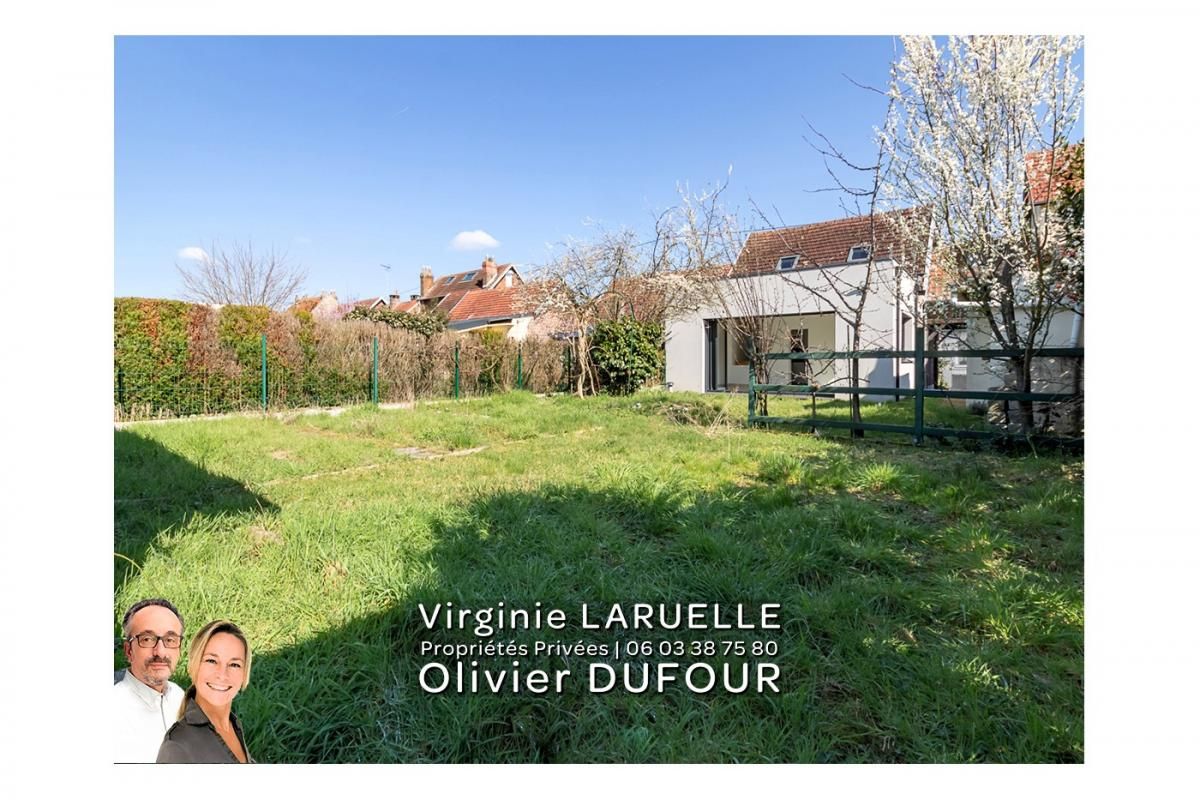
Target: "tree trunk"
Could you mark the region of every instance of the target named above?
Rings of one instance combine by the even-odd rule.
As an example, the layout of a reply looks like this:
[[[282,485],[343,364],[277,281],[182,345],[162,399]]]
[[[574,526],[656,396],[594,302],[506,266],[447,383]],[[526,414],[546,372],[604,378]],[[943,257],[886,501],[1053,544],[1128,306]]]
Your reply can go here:
[[[753,372],[757,383],[764,384],[769,383],[770,378],[769,367],[769,362],[759,356],[755,355]],[[758,416],[768,416],[768,392],[756,392],[756,409],[755,414]]]
[[[1032,358],[1022,357],[1017,362],[1019,381],[1019,391],[1026,393],[1032,392]],[[1022,400],[1019,405],[1021,430],[1024,434],[1033,432],[1035,427],[1034,414],[1034,405],[1032,401]]]
[[[851,421],[857,424],[862,422],[861,407],[861,396],[855,392],[850,395]],[[859,386],[859,358],[851,358],[851,387],[856,388]],[[856,427],[851,430],[851,438],[864,438],[866,432]],[[856,337],[854,345],[854,349],[858,350],[858,342]]]
[[[590,366],[590,356],[586,339],[582,334],[575,339],[576,349],[576,359],[579,371],[576,381],[576,395],[582,399],[585,395],[585,384]]]
[[[1003,410],[1002,418],[992,420],[1011,432],[1028,434],[1034,431],[1034,405],[1030,400],[1005,400],[991,404]],[[1007,392],[1032,392],[1032,380],[1031,359],[1025,356],[1018,356],[1009,360],[1005,371],[1002,389]],[[1017,412],[1015,424],[1010,412],[1015,402]]]

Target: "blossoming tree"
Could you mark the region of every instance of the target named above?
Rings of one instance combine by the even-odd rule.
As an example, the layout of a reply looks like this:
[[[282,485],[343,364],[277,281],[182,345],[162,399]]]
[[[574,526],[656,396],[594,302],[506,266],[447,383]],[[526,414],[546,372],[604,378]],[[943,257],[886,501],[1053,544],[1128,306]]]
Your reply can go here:
[[[923,219],[906,227],[903,235],[917,247],[932,238],[936,246],[933,269],[941,271],[946,287],[972,304],[971,313],[999,349],[1021,350],[1021,356],[1008,360],[1004,378],[1007,387],[1032,392],[1035,354],[1045,343],[1052,317],[1061,313],[1082,313],[1082,246],[1072,247],[1073,239],[1081,237],[1081,219],[1073,230],[1072,215],[1037,212],[1034,199],[1052,195],[1063,172],[1083,106],[1083,84],[1078,74],[1081,39],[1055,36],[977,36],[938,41],[927,37],[903,37],[903,53],[894,65],[890,85],[891,111],[878,136],[889,161],[882,197],[894,208],[927,208],[932,216],[932,232]],[[1027,168],[1033,154],[1044,154],[1049,167],[1035,176]],[[1021,403],[1021,428],[1033,428],[1032,403]]]

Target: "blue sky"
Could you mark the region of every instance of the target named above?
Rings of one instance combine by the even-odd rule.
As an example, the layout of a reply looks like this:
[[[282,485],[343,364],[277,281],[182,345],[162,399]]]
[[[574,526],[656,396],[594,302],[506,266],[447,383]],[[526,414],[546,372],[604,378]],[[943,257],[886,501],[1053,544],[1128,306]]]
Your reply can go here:
[[[257,247],[276,246],[308,269],[307,290],[334,290],[343,298],[415,291],[422,263],[442,274],[476,266],[484,255],[530,267],[549,260],[548,245],[591,232],[587,219],[645,230],[655,212],[675,203],[677,184],[713,185],[733,171],[727,198],[747,212],[751,198],[776,221],[797,224],[842,216],[837,194],[811,191],[830,185],[820,158],[803,140],[806,119],[855,157],[870,158],[872,129],[882,118],[884,101],[846,79],[883,87],[893,52],[893,39],[829,37],[407,38],[117,37],[115,48],[116,295],[178,297],[182,289],[175,267],[182,249],[251,240]],[[452,248],[456,234],[482,230],[500,243],[471,251]]]

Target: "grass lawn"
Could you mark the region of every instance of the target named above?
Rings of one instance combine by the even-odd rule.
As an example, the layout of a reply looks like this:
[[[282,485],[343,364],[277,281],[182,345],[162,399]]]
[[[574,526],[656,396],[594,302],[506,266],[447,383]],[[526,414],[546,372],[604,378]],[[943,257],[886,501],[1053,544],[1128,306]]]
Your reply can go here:
[[[211,618],[230,617],[244,627],[255,649],[251,685],[235,702],[258,761],[647,762],[1054,762],[1083,760],[1083,461],[1057,455],[1007,455],[934,444],[919,449],[878,434],[852,442],[843,431],[823,435],[744,429],[745,398],[649,393],[622,399],[513,395],[425,405],[404,412],[360,407],[340,415],[204,420],[130,426],[115,432],[115,616],[137,598],[165,595],[181,607],[189,633]],[[416,683],[420,666],[437,658],[417,654],[421,641],[449,644],[482,641],[467,631],[424,628],[416,607],[450,601],[457,607],[561,607],[575,623],[582,603],[780,603],[782,630],[744,634],[632,632],[625,639],[776,641],[780,652],[772,660],[780,666],[779,694],[692,693],[677,683],[663,693],[587,692],[586,657],[521,657],[522,667],[573,670],[562,694],[429,694]],[[614,634],[572,627],[560,631],[497,633],[494,641],[613,642]],[[871,407],[868,419],[904,421],[910,406]],[[961,411],[933,406],[930,424],[971,422]],[[772,401],[771,414],[802,413],[800,400]],[[511,665],[506,657],[480,667]]]

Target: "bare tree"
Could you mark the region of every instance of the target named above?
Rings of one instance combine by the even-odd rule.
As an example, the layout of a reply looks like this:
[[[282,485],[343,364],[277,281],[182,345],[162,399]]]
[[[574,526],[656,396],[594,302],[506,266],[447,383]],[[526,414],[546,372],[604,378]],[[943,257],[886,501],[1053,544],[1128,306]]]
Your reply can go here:
[[[605,301],[612,301],[614,288],[637,274],[636,235],[632,230],[623,229],[617,232],[603,232],[593,241],[571,239],[560,245],[560,252],[553,260],[537,269],[533,279],[522,287],[523,304],[537,315],[548,315],[560,319],[572,338],[572,345],[579,371],[574,392],[580,396],[598,388],[598,380],[593,368],[590,353],[590,336],[595,324],[603,317]]]
[[[681,237],[687,261],[705,281],[707,306],[721,309],[727,335],[732,336],[756,383],[771,384],[771,362],[765,357],[780,341],[789,342],[793,349],[804,345],[791,339],[789,318],[802,306],[833,314],[849,328],[848,347],[853,350],[891,346],[894,326],[875,329],[866,324],[869,305],[889,296],[911,309],[912,291],[908,261],[892,245],[895,238],[888,226],[889,216],[877,207],[884,160],[880,152],[872,164],[857,166],[826,140],[820,151],[829,160],[866,178],[862,186],[842,180],[834,169],[829,169],[837,191],[844,193],[843,208],[859,213],[866,256],[863,262],[831,267],[821,264],[817,255],[807,252],[807,242],[781,223],[773,224],[762,210],[755,206],[760,228],[756,235],[760,244],[776,236],[781,249],[797,257],[797,264],[823,268],[788,274],[758,263],[753,253],[746,253],[748,224],[734,211],[726,210],[719,201],[725,185],[696,195],[684,193],[678,210],[686,233]],[[861,384],[858,359],[852,359],[846,376],[839,376],[835,361],[808,361],[810,385]],[[757,394],[756,414],[768,414],[768,394]],[[852,418],[861,422],[860,397],[851,395]]]
[[[708,276],[729,264],[728,242],[720,228],[718,196],[723,187],[694,196],[680,187],[681,202],[656,215],[650,233],[643,236],[628,228],[613,232],[601,229],[592,240],[571,239],[560,245],[560,251],[551,262],[539,268],[530,282],[523,287],[523,305],[533,313],[559,319],[559,328],[570,332],[579,373],[574,391],[580,395],[599,388],[590,357],[590,334],[597,321],[627,317],[644,322],[664,323],[672,315],[701,306],[712,294]]]
[[[295,299],[307,276],[307,270],[289,259],[287,253],[279,253],[273,247],[264,252],[257,252],[249,241],[244,246],[235,241],[228,250],[215,242],[188,268],[175,263],[184,285],[184,295],[187,299],[206,304],[229,304],[267,307],[277,309],[285,307]]]
[[[891,215],[881,212],[880,197],[887,166],[887,152],[882,142],[878,143],[873,162],[859,163],[850,158],[826,136],[809,125],[820,144],[806,139],[812,148],[821,155],[833,185],[816,191],[836,191],[842,195],[841,206],[848,214],[861,218],[866,259],[863,263],[817,270],[800,279],[793,275],[785,275],[784,280],[799,292],[814,296],[846,326],[850,334],[847,342],[849,351],[862,351],[867,344],[873,347],[900,345],[888,339],[902,327],[899,309],[906,306],[915,320],[911,275],[921,270],[920,255],[895,248]],[[866,324],[867,303],[881,294],[892,296],[897,316],[888,330],[870,329]],[[850,387],[861,387],[860,358],[850,357],[847,380]],[[850,395],[851,421],[861,423],[861,395],[856,392]],[[793,247],[800,261],[817,262],[805,250],[805,243]],[[861,429],[852,429],[851,435],[859,439],[865,434]],[[890,269],[881,268],[881,262],[890,262]],[[889,99],[888,116],[894,102]],[[918,264],[910,263],[915,254]],[[916,365],[916,372],[921,373],[921,365]],[[918,373],[914,379],[924,379]],[[841,382],[835,376],[832,383]]]
[[[764,280],[762,275],[752,273],[746,274],[734,272],[734,258],[725,269],[710,274],[716,306],[722,310],[727,335],[733,338],[739,355],[746,360],[748,373],[753,372],[755,383],[763,384],[770,383],[770,363],[764,356],[771,351],[771,344],[787,334],[783,316],[791,305],[789,299],[792,293],[782,283]],[[756,396],[756,414],[763,416],[768,415],[768,395],[764,392]]]
[[[679,189],[680,201],[672,213],[677,233],[673,244],[679,252],[678,259],[683,266],[679,273],[687,277],[691,293],[686,304],[680,304],[676,311],[688,310],[701,304],[721,309],[727,335],[732,337],[747,361],[747,373],[753,372],[755,383],[769,383],[769,363],[764,357],[783,329],[780,315],[789,301],[778,285],[763,281],[756,274],[740,274],[734,268],[746,240],[746,232],[750,227],[735,208],[726,207],[722,198],[729,183],[727,179],[714,187],[691,193],[686,186]],[[756,414],[766,415],[768,399],[765,393],[757,396]]]
[[[615,280],[603,303],[604,319],[624,317],[639,321],[663,324],[676,312],[697,307],[708,294],[695,277],[708,262],[696,258],[696,252],[688,238],[690,229],[686,221],[685,203],[656,214],[648,238],[629,247],[629,269],[625,275]],[[681,196],[686,201],[688,197],[686,190],[679,188]]]

